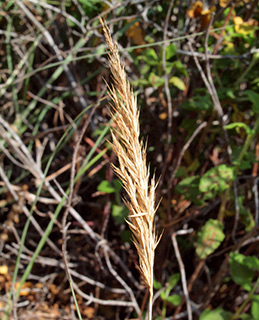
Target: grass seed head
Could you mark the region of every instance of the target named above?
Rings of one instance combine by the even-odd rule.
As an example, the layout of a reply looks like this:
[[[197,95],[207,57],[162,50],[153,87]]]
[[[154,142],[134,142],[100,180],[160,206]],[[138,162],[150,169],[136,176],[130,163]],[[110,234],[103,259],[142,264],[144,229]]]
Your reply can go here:
[[[154,252],[158,241],[155,233],[154,222],[154,216],[156,211],[155,202],[155,181],[154,177],[150,179],[150,173],[146,163],[146,147],[140,139],[139,116],[139,111],[137,105],[137,100],[133,93],[126,75],[125,70],[120,61],[119,52],[117,43],[113,41],[108,27],[104,21],[100,20],[102,24],[106,40],[109,50],[109,65],[113,78],[114,83],[109,89],[109,94],[112,101],[111,114],[115,124],[116,128],[112,133],[112,141],[111,145],[118,158],[119,166],[114,168],[115,172],[121,180],[128,197],[125,203],[130,211],[128,224],[133,234],[133,240],[139,256],[139,269],[146,283],[150,289],[153,287],[153,276]]]

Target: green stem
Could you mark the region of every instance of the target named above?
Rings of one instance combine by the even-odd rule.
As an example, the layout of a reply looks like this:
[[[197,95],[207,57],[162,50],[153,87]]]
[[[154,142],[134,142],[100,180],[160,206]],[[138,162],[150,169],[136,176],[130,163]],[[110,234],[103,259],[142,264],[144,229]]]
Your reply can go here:
[[[253,296],[256,290],[259,285],[259,277],[258,277],[256,282],[254,286],[250,291],[248,296],[242,304],[238,309],[234,315],[232,316],[230,320],[240,319],[240,314],[246,305],[249,303]]]
[[[246,69],[236,81],[234,85],[234,86],[238,86],[243,80],[250,71],[258,61],[259,57],[258,53],[254,53],[252,60],[250,64]]]
[[[251,144],[255,136],[258,131],[259,127],[259,114],[257,114],[257,116],[254,128],[253,129],[247,136],[245,143],[241,151],[237,160],[237,162],[235,166],[236,168],[237,169],[243,159],[243,158]]]
[[[225,212],[226,205],[228,200],[229,200],[230,189],[227,189],[223,195],[221,195],[221,203],[218,215],[218,221],[222,222],[223,223]]]

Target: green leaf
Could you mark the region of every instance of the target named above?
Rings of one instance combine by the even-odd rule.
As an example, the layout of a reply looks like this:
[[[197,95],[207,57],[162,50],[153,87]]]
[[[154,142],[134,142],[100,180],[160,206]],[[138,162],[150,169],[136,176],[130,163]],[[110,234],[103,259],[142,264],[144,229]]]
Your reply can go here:
[[[112,182],[112,183],[114,187],[115,192],[118,193],[120,192],[122,188],[122,184],[120,180],[118,179],[114,179]]]
[[[186,199],[191,201],[195,203],[193,204],[199,204],[198,197],[200,193],[199,188],[200,178],[197,174],[197,176],[194,176],[188,177],[184,179],[176,186],[175,191],[177,193],[183,194],[185,198]]]
[[[255,256],[246,256],[244,259],[244,264],[245,262],[246,266],[252,270],[254,270],[259,271],[259,259]]]
[[[177,48],[175,44],[173,43],[172,43],[166,47],[166,60],[168,60],[174,56],[177,50]]]
[[[150,48],[146,50],[136,59],[145,61],[148,65],[155,66],[159,63],[159,60],[156,51],[153,49]]]
[[[197,96],[193,96],[195,97],[189,99],[181,104],[182,108],[186,109],[187,110],[198,110],[196,111],[204,110],[208,110],[212,109],[212,105],[210,97],[207,93],[201,92],[200,91],[202,90],[195,90],[195,94],[197,94]]]
[[[212,219],[209,219],[205,224],[198,233],[197,236],[197,240],[195,241],[196,249],[196,254],[202,259],[204,259],[218,248],[222,242],[224,240],[225,236],[223,232],[223,225],[220,221]]]
[[[158,57],[156,51],[154,49],[148,48],[150,49],[145,50],[144,54],[147,59],[152,59],[150,60],[158,61]]]
[[[151,84],[150,83],[147,79],[139,79],[137,80],[131,81],[131,84],[134,86],[141,87],[145,87]]]
[[[181,302],[181,296],[177,294],[172,294],[174,295],[169,295],[171,296],[167,297],[166,301],[167,301],[174,305],[174,306],[178,306]]]
[[[238,170],[243,170],[252,169],[252,167],[257,160],[256,159],[255,153],[252,151],[247,150],[244,155],[241,162],[239,160],[240,153],[242,152],[243,145],[238,146],[234,146],[233,144],[233,150],[232,148],[233,154],[233,165],[238,167]]]
[[[249,99],[253,104],[252,108],[255,113],[259,114],[259,94],[254,92],[255,91],[248,90],[243,93],[247,95]]]
[[[111,185],[107,180],[104,180],[98,185],[97,190],[108,194],[113,193],[115,192],[115,188],[112,186]]]
[[[169,295],[165,293],[167,292],[163,291],[160,293],[160,296],[162,300],[166,300],[168,296]]]
[[[234,252],[233,251],[232,255],[235,260],[239,263],[247,266],[249,269],[259,271],[259,259],[255,256],[245,256],[245,255]]]
[[[259,311],[259,295],[254,295],[252,299],[251,313],[254,320],[257,320],[258,319]]]
[[[119,206],[114,204],[113,206],[112,204],[112,215],[114,219],[117,224],[122,224],[124,223],[126,218],[127,218],[128,212],[127,208],[123,206]]]
[[[233,167],[224,164],[217,167],[213,168],[209,170],[204,174],[200,180],[199,189],[202,192],[206,193],[204,198],[210,199],[216,196],[216,194],[224,192],[225,190],[229,188],[230,182],[234,180],[235,178],[235,172]]]
[[[234,122],[236,123],[232,123],[225,126],[226,129],[241,128],[243,128],[246,132],[248,134],[252,133],[251,132],[251,130],[249,126],[244,123],[240,122]]]
[[[172,62],[166,62],[166,73],[167,75],[171,73],[174,63]]]
[[[201,315],[200,318],[200,320],[230,320],[232,315],[231,313],[226,311],[219,307],[213,310],[206,309]]]
[[[147,64],[144,64],[140,69],[140,74],[144,76],[145,75],[148,73],[151,67]]]
[[[125,243],[129,243],[131,242],[131,238],[132,234],[130,230],[126,229],[127,230],[122,230],[120,233],[121,240]]]
[[[163,85],[164,84],[164,80],[163,78],[156,75],[155,73],[151,72],[149,78],[149,82],[150,82],[152,86],[159,87]]]
[[[179,78],[175,76],[174,76],[170,78],[169,83],[173,84],[176,87],[180,90],[184,91],[185,89],[185,85],[183,81]]]
[[[239,196],[238,199],[239,208],[240,214],[240,221],[245,227],[245,231],[248,232],[252,231],[255,225],[255,221],[253,216],[249,209],[245,206],[243,205],[243,201],[244,197]]]
[[[169,286],[172,290],[173,289],[179,281],[180,279],[180,274],[178,273],[171,275],[168,280]]]
[[[188,73],[185,66],[184,66],[180,60],[177,60],[172,63],[173,67],[174,67],[183,74],[183,75],[188,76]]]
[[[257,265],[257,263],[253,260],[255,259],[246,259],[252,257],[247,257],[243,255],[236,252],[231,252],[230,255],[230,259],[229,261],[230,265],[231,277],[234,282],[239,285],[243,288],[248,291],[250,291],[252,287],[252,281],[254,276],[254,272],[251,267]]]
[[[159,290],[162,288],[162,284],[158,281],[157,282],[154,278],[153,283],[153,285],[154,289]]]
[[[226,88],[226,96],[232,99],[235,99],[236,97],[233,90],[229,88]]]
[[[244,313],[242,314],[240,314],[239,317],[240,320],[255,320],[252,318],[253,317],[248,314]]]

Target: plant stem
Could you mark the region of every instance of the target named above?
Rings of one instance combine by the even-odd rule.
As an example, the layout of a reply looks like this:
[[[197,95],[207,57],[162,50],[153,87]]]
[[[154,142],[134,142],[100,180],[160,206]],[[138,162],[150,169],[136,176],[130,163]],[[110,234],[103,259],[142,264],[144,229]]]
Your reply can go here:
[[[221,203],[217,219],[221,222],[223,223],[224,218],[225,214],[226,205],[229,199],[230,191],[230,189],[227,189],[223,195],[221,197]]]
[[[254,286],[250,291],[248,296],[242,304],[238,309],[234,315],[232,316],[230,320],[234,320],[240,318],[240,315],[245,306],[251,301],[254,294],[256,290],[259,285],[259,276]]]
[[[258,61],[259,55],[258,57],[258,53],[254,53],[254,54],[249,66],[246,69],[236,81],[234,84],[234,86],[238,86],[243,80],[250,71]]]
[[[237,160],[237,164],[236,166],[240,165],[240,164],[243,159],[243,158],[251,144],[255,136],[256,135],[259,128],[259,115],[257,115],[256,121],[253,129],[251,133],[247,135],[247,137],[244,145],[241,151]]]
[[[149,289],[149,294],[150,292],[149,299],[149,303],[148,318],[150,320],[152,320],[152,308],[153,292],[153,287],[152,285]]]

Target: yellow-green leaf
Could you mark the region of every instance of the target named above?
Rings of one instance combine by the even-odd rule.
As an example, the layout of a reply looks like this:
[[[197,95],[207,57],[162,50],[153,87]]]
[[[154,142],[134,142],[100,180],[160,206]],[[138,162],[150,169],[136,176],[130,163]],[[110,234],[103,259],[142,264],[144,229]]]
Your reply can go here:
[[[170,77],[169,83],[173,84],[176,87],[180,90],[184,91],[185,89],[185,85],[183,81],[179,78],[175,76],[174,75],[171,79]]]

